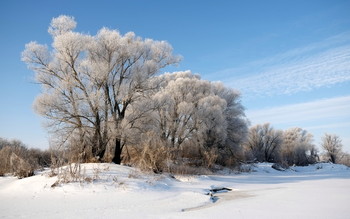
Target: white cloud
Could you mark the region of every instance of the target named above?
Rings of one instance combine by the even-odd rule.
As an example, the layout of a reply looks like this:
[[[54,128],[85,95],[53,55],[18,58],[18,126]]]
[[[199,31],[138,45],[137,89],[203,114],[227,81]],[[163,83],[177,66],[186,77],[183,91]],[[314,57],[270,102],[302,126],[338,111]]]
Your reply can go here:
[[[244,78],[232,81],[230,85],[242,91],[246,95],[252,94],[265,95],[270,95],[278,93],[281,94],[292,94],[301,91],[313,90],[311,89],[348,81],[350,81],[350,46],[345,46],[343,47],[335,48],[301,61],[295,61],[281,66],[273,67],[266,71]]]
[[[276,107],[258,110],[248,110],[246,113],[248,118],[251,120],[252,124],[258,124],[262,123],[269,122],[274,125],[279,125],[292,126],[296,124],[309,124],[314,121],[321,121],[326,122],[338,120],[350,119],[350,96],[343,96],[345,97],[340,97],[317,100],[315,101],[297,104],[292,104]],[[326,127],[327,123],[322,125]]]
[[[227,69],[215,74],[219,79],[223,75],[226,79],[222,80],[228,85],[241,91],[245,97],[260,96],[271,96],[277,94],[292,94],[302,91],[306,91],[321,87],[328,86],[339,83],[350,81],[350,33],[344,33],[325,40],[302,48],[298,48],[276,56],[270,57],[250,63],[243,67],[235,69]],[[232,77],[233,73],[237,75]]]
[[[337,122],[335,123],[329,123],[321,125],[312,126],[304,127],[306,130],[320,130],[336,128],[346,128],[350,127],[350,122]]]

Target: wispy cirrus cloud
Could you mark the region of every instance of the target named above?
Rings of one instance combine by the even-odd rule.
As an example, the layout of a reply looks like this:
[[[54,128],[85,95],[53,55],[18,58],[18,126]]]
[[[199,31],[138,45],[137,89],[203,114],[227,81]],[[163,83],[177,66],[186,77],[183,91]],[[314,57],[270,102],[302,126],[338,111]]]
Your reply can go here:
[[[299,126],[303,124],[313,124],[311,123],[321,121],[324,123],[321,126],[324,128],[334,126],[334,124],[329,122],[330,121],[350,121],[350,96],[342,96],[344,97],[339,97],[323,99],[304,103],[294,104],[290,104],[282,106],[256,110],[246,110],[247,117],[251,120],[252,124],[259,124],[269,122],[275,125],[294,126]],[[350,127],[350,122],[346,122],[346,126]]]
[[[306,91],[321,87],[333,85],[339,83],[350,81],[350,33],[345,33],[328,38],[321,42],[316,43],[300,48],[294,49],[282,54],[249,63],[241,68],[233,69],[228,69],[215,73],[216,77],[225,76],[224,83],[241,91],[246,97],[259,95],[270,96],[277,94],[292,94],[302,91]]]
[[[339,122],[331,123],[320,125],[310,126],[304,127],[305,129],[310,130],[321,130],[337,128],[349,128],[350,126],[350,121],[348,122]]]

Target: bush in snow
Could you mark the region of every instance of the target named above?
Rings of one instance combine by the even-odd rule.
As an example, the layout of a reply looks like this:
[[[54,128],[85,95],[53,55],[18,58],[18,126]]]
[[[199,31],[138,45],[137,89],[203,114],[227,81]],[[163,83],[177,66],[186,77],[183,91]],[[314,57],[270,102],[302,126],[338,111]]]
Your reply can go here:
[[[20,178],[31,176],[33,175],[35,170],[42,167],[46,167],[50,165],[50,157],[48,152],[37,149],[29,149],[21,142],[17,140],[8,141],[8,140],[0,138],[0,175],[3,175],[7,173],[12,174]]]
[[[340,159],[339,163],[347,166],[350,167],[350,154],[346,153],[343,153],[343,154]]]

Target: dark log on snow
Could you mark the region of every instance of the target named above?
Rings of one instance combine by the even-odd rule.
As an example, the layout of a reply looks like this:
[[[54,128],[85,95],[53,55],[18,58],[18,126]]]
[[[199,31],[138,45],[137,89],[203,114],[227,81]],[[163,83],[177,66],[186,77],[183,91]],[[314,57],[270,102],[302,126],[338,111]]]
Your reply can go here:
[[[224,187],[216,187],[218,188],[214,188],[210,189],[208,193],[205,194],[207,195],[214,196],[212,195],[218,192],[225,192],[232,191],[232,189]]]
[[[224,187],[217,187],[219,188],[214,188],[209,190],[210,192],[215,193],[222,191],[232,191],[232,189]]]

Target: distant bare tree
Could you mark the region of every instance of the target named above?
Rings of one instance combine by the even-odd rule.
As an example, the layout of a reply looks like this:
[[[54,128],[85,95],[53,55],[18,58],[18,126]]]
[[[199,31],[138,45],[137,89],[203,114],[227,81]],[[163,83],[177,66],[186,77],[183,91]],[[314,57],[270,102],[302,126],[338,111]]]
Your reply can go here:
[[[276,130],[271,127],[269,123],[266,123],[262,125],[257,125],[250,128],[247,141],[244,143],[247,148],[252,154],[255,159],[260,162],[275,162],[278,156],[279,149],[283,141],[283,132],[279,130]]]
[[[327,156],[332,163],[336,163],[340,160],[342,152],[342,141],[339,136],[326,133],[322,138],[322,147],[325,151]]]
[[[312,163],[316,162],[317,155],[317,151],[313,143],[313,136],[305,130],[297,127],[295,128],[291,128],[283,132],[283,143],[281,147],[281,157],[282,161],[289,165],[298,165],[303,166]]]
[[[350,167],[350,154],[348,153],[342,153],[340,161],[336,161],[339,163],[347,166]]]

